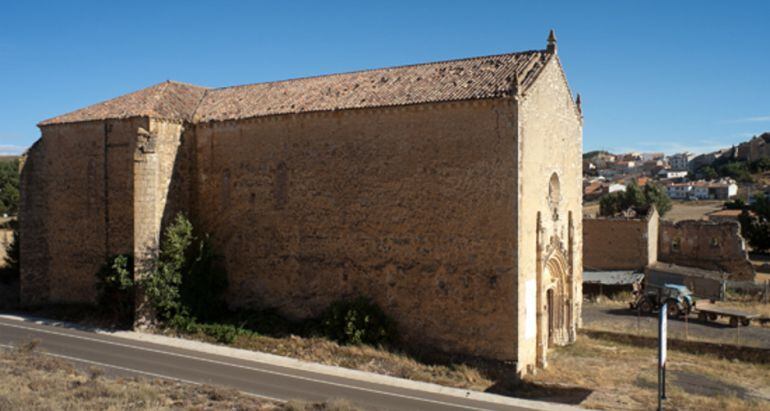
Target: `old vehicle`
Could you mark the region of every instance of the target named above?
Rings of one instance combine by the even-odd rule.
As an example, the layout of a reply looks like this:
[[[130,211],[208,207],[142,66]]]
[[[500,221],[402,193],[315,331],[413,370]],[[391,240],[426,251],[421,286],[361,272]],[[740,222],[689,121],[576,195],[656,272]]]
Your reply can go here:
[[[756,319],[760,316],[757,314],[748,313],[724,307],[719,307],[713,303],[706,302],[699,304],[696,311],[699,319],[704,322],[712,322],[717,321],[720,317],[727,318],[731,327],[735,328],[739,326],[739,324],[745,327],[750,325],[752,319]]]
[[[692,292],[684,285],[670,284],[659,285],[653,284],[646,284],[643,289],[634,292],[636,296],[635,300],[630,303],[630,308],[636,310],[646,313],[652,313],[660,310],[664,303],[667,303],[667,315],[671,318],[676,318],[686,316],[690,314],[695,306],[692,296]]]

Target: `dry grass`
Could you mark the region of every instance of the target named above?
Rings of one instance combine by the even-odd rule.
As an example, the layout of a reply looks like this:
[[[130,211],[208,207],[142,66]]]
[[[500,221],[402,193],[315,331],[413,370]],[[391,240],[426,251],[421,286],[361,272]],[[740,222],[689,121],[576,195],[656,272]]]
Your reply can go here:
[[[679,221],[691,219],[699,220],[703,218],[707,213],[722,209],[724,201],[672,201],[672,208],[664,217],[665,220],[674,221]],[[583,210],[584,215],[598,216],[599,208],[599,202],[584,203]]]
[[[708,213],[722,209],[724,201],[673,201],[672,208],[664,217],[665,220],[674,221],[690,220],[692,219],[697,220],[701,219]]]
[[[656,350],[591,338],[581,335],[578,341],[573,345],[552,350],[549,356],[549,367],[535,376],[528,378],[528,382],[540,384],[558,384],[588,389],[592,392],[580,405],[587,408],[639,410],[651,409],[656,402],[657,383]],[[756,410],[770,408],[770,366],[724,360],[709,355],[694,355],[670,350],[668,366],[668,395],[667,408],[680,409]]]
[[[479,365],[430,365],[419,362],[409,356],[371,347],[342,346],[324,339],[292,337],[288,338],[275,338],[260,336],[240,336],[233,346],[312,361],[449,386],[496,392],[519,397],[576,403],[584,407],[604,409],[649,409],[649,404],[653,404],[656,387],[655,350],[581,335],[577,343],[571,346],[555,349],[549,355],[549,368],[516,385],[502,379],[499,370],[491,370]],[[770,406],[770,366],[720,359],[716,356],[688,354],[670,350],[670,404],[672,409],[705,409],[748,410]],[[206,336],[200,335],[195,338],[206,340]]]
[[[765,304],[761,302],[753,301],[721,301],[715,304],[721,307],[730,308],[742,311],[749,313],[757,314],[763,317],[770,318],[770,304]]]
[[[324,338],[304,338],[295,336],[280,338],[252,334],[238,336],[233,347],[285,356],[307,361],[354,369],[408,379],[429,382],[447,386],[483,390],[493,385],[493,380],[483,372],[471,365],[459,364],[427,364],[405,354],[369,346],[341,345]],[[213,339],[203,334],[195,334],[192,338],[213,343]],[[500,370],[492,370],[498,374]]]
[[[325,410],[348,411],[356,408],[347,402],[312,403],[294,402],[283,404],[264,400],[242,394],[234,390],[203,385],[191,385],[162,380],[150,380],[138,378],[105,378],[101,369],[92,368],[85,371],[64,360],[37,352],[34,342],[13,350],[0,349],[0,410],[121,410],[125,409],[140,410],[200,409],[320,411]]]

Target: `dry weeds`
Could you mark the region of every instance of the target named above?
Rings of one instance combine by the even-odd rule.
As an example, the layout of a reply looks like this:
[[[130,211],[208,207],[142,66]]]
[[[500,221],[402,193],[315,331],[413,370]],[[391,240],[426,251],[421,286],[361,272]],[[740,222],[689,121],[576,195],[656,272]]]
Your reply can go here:
[[[581,336],[574,345],[551,350],[548,369],[528,379],[531,383],[548,384],[558,384],[585,388],[593,391],[580,405],[587,408],[636,410],[651,409],[656,404],[657,382],[656,349],[638,347]],[[770,405],[770,366],[724,360],[708,355],[695,355],[670,350],[668,366],[668,394],[667,409],[704,409],[745,410],[768,409]]]
[[[139,410],[202,409],[322,411],[347,411],[358,409],[351,404],[343,401],[333,401],[326,403],[310,403],[295,401],[285,404],[268,401],[242,394],[235,390],[204,385],[192,385],[163,380],[151,380],[140,378],[106,378],[102,369],[94,368],[86,370],[78,369],[69,362],[37,351],[35,341],[12,350],[0,349],[0,410],[122,410],[126,409]]]
[[[499,370],[490,370],[478,365],[431,365],[420,362],[406,355],[366,346],[344,346],[319,338],[276,338],[261,336],[240,336],[234,345],[239,348],[255,350],[316,362],[461,388],[504,393],[508,395],[544,400],[570,402],[588,408],[641,410],[652,408],[657,388],[655,362],[657,355],[656,350],[581,335],[575,345],[553,349],[549,355],[549,367],[519,384],[499,380]],[[670,409],[704,409],[749,410],[770,407],[770,366],[717,358],[716,356],[688,354],[671,350],[669,355]]]
[[[253,334],[238,336],[233,347],[290,357],[302,360],[387,375],[401,378],[434,383],[447,386],[483,390],[495,383],[489,378],[484,376],[479,369],[463,364],[425,364],[405,354],[365,345],[360,346],[342,345],[324,338],[305,338],[294,336],[283,338],[277,338]],[[212,338],[201,334],[195,334],[193,338],[209,342],[214,342]]]

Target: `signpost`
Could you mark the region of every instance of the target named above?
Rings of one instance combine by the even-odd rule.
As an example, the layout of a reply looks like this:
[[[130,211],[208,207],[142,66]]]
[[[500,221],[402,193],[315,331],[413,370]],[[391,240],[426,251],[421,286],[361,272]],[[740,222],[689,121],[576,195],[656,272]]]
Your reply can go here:
[[[667,303],[664,303],[661,307],[659,313],[659,350],[658,373],[658,410],[663,411],[662,401],[666,399],[665,388],[666,350],[667,351]]]

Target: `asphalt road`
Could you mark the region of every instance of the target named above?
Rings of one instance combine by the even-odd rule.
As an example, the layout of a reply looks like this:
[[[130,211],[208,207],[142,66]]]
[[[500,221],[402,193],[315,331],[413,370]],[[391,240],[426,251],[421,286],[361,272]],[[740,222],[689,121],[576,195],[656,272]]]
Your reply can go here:
[[[539,409],[538,405],[518,407],[356,380],[258,362],[238,359],[100,334],[66,328],[0,318],[0,345],[16,345],[33,340],[39,340],[41,351],[85,365],[102,367],[111,374],[165,378],[191,383],[231,387],[246,393],[270,399],[282,401],[297,399],[312,401],[322,401],[334,398],[344,398],[368,409],[427,410],[524,410]]]
[[[703,323],[693,316],[686,321],[679,319],[668,321],[668,335],[672,338],[684,339],[693,338],[720,343],[766,348],[770,349],[770,328],[754,324],[749,327],[731,328],[723,318],[715,323]],[[585,328],[607,330],[622,332],[635,333],[640,330],[647,333],[657,335],[657,315],[637,315],[636,311],[631,310],[626,307],[610,307],[588,303],[583,305],[583,324]]]

